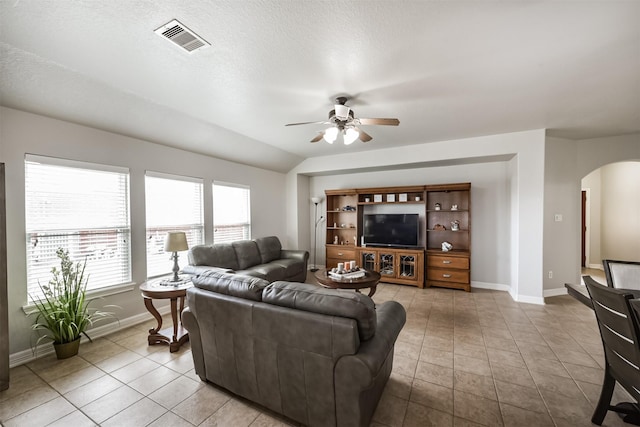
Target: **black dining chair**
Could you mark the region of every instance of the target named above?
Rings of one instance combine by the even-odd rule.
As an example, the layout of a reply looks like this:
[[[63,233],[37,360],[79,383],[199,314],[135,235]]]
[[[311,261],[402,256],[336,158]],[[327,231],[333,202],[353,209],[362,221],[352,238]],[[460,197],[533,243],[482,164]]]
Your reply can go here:
[[[607,284],[610,287],[620,289],[633,289],[640,290],[640,262],[612,260],[606,259],[603,262]]]
[[[613,411],[624,414],[623,419],[628,423],[640,426],[640,413],[637,403],[627,403],[611,406],[611,398],[617,381],[636,401],[640,402],[640,334],[638,321],[630,304],[631,299],[640,297],[640,291],[613,288],[601,285],[588,275],[583,277],[592,300],[605,352],[606,365],[604,378],[600,397],[591,420],[594,424],[601,425],[608,411]]]

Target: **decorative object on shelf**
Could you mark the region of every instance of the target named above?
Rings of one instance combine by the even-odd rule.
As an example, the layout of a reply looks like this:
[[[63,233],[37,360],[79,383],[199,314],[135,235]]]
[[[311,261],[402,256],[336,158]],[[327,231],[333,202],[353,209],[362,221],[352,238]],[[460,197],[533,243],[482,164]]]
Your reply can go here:
[[[357,244],[357,238],[355,235],[353,238],[354,242],[354,246],[358,245]]]
[[[399,202],[406,202],[408,201],[407,194],[405,193],[400,193],[398,196]]]
[[[371,198],[367,197],[364,199],[365,203],[369,203],[370,201],[370,199]]]
[[[395,202],[395,194],[387,194],[386,201],[389,202]]]
[[[457,204],[453,204],[451,208],[452,211],[456,211],[458,210],[458,206]]]
[[[336,245],[339,244],[339,240],[338,236],[334,236],[334,242],[332,242]]]
[[[459,226],[460,224],[458,220],[456,220],[451,222],[451,230],[454,231],[459,231]]]
[[[420,196],[415,196],[415,201],[418,202],[422,199],[421,198]]]
[[[442,231],[446,230],[446,227],[444,225],[440,224],[436,224],[433,228],[433,230]]]
[[[187,241],[185,232],[179,231],[175,231],[173,232],[168,232],[165,241],[165,252],[172,252],[171,260],[172,258],[174,262],[172,272],[173,270],[173,277],[169,281],[177,283],[181,281],[178,275],[179,268],[178,261],[178,253],[176,252],[184,251],[189,249]]]
[[[374,202],[382,202],[383,198],[382,199],[382,194],[375,194],[374,197]]]
[[[446,242],[442,242],[442,250],[443,252],[447,252],[453,249],[453,245],[451,243],[444,241]]]
[[[437,211],[441,210],[441,205],[440,203],[436,203],[434,209]]]
[[[356,207],[349,205],[347,205],[342,208],[343,211],[356,211]]]
[[[39,285],[43,295],[41,299],[33,298],[36,318],[31,330],[46,332],[37,339],[34,351],[43,340],[48,339],[53,341],[58,360],[74,356],[78,351],[81,335],[85,335],[92,342],[85,330],[100,321],[110,318],[115,319],[113,313],[94,309],[88,307],[91,302],[86,300],[86,290],[89,278],[85,276],[86,260],[74,264],[70,259],[68,250],[58,247],[56,254],[60,261],[60,269],[54,267],[50,270],[53,276],[46,285]]]
[[[318,225],[322,222],[324,217],[322,215],[318,220],[317,216],[318,208],[318,204],[322,202],[323,199],[320,197],[311,197],[312,204],[313,202],[315,206],[314,215],[314,229],[313,252],[313,267],[310,271],[314,272],[318,270],[316,263],[317,241],[317,233]],[[335,222],[334,225],[335,228]]]
[[[342,228],[346,228],[346,224],[345,223],[341,223],[340,226]]]

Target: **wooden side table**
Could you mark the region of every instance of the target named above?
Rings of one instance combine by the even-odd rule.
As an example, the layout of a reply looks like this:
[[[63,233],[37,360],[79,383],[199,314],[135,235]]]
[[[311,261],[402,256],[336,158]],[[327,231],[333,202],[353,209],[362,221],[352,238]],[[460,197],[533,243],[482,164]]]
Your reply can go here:
[[[179,317],[183,311],[186,294],[186,290],[193,286],[192,281],[180,282],[177,286],[171,285],[161,285],[162,280],[167,279],[156,279],[145,282],[140,285],[140,290],[143,297],[145,306],[157,321],[157,327],[149,330],[148,341],[149,345],[162,344],[168,344],[171,352],[175,352],[179,350],[180,346],[189,340],[188,332],[184,328]],[[171,313],[173,325],[161,331],[162,323],[162,317],[153,305],[153,299],[170,299]]]

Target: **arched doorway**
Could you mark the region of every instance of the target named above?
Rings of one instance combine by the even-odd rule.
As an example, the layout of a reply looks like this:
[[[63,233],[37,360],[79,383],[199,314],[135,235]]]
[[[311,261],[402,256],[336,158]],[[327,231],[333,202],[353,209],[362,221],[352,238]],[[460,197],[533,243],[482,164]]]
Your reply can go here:
[[[608,164],[597,169],[582,178],[581,183],[583,198],[582,217],[585,223],[581,230],[583,242],[584,259],[581,270],[583,275],[588,274],[604,282],[602,259],[612,259],[634,261],[640,261],[640,161],[628,161]]]

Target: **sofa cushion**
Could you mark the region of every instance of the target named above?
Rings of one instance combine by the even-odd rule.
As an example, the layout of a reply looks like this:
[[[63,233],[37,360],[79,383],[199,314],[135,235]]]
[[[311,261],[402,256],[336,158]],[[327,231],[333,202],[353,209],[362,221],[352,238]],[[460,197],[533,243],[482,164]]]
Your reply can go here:
[[[306,267],[306,263],[297,259],[287,258],[277,259],[270,263],[271,264],[279,265],[285,269],[286,277],[292,277],[300,274],[305,271]]]
[[[189,252],[189,256],[190,264],[195,265],[202,265],[226,268],[236,270],[239,268],[238,261],[236,257],[236,253],[232,245],[228,243],[219,243],[221,244],[209,245],[198,245],[191,248]]]
[[[269,285],[269,281],[254,277],[217,271],[208,271],[192,278],[195,287],[206,290],[212,291],[218,293],[261,302],[263,289]]]
[[[260,272],[258,273],[264,274],[265,277],[270,283],[276,281],[285,280],[285,268],[275,263],[269,263],[267,264],[261,264],[250,268],[250,270]]]
[[[261,259],[259,251],[257,246],[255,242],[251,240],[242,240],[231,243],[235,251],[238,264],[239,268],[237,269],[243,270],[256,265],[261,264]]]
[[[269,236],[265,237],[259,238],[254,239],[259,250],[261,258],[261,263],[265,264],[277,259],[280,258],[281,252],[282,247],[279,239],[275,236]]]
[[[348,290],[338,290],[323,288],[315,285],[300,283],[278,281],[271,284],[264,289],[262,297],[263,302],[275,305],[322,314],[350,318],[356,320],[360,339],[366,341],[375,335],[376,325],[376,314],[374,302],[368,296]]]

